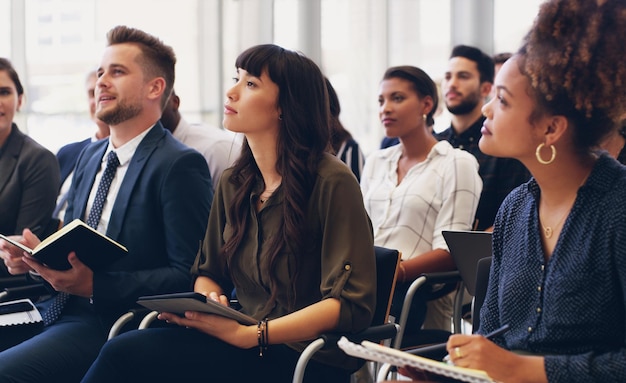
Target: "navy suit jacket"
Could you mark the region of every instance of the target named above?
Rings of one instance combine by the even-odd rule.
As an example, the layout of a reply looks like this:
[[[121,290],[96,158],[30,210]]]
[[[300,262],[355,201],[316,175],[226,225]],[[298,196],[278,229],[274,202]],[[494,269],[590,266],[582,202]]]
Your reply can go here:
[[[210,175],[205,159],[198,152],[185,146],[172,137],[158,122],[142,140],[131,160],[115,201],[106,234],[111,238],[126,246],[129,251],[127,256],[111,265],[107,270],[95,272],[93,282],[93,307],[106,323],[116,319],[119,314],[134,306],[138,296],[173,292],[188,291],[191,285],[190,269],[205,233],[213,195]],[[87,201],[109,140],[102,140],[91,144],[82,151],[76,166],[73,182],[69,192],[68,204],[64,222],[68,223],[76,218],[85,219]]]
[[[70,143],[61,147],[58,151],[56,155],[59,164],[61,175],[61,183],[62,185],[66,178],[70,175],[74,168],[77,162],[79,156],[82,150],[93,141],[89,138],[82,141]]]

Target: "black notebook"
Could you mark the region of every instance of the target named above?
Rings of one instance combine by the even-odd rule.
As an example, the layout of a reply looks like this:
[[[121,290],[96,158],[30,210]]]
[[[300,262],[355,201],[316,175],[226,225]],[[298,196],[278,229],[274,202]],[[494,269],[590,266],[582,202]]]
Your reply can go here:
[[[72,267],[67,260],[68,253],[75,251],[78,258],[92,270],[101,269],[125,256],[128,251],[125,247],[95,230],[79,219],[76,219],[45,239],[32,250],[28,247],[1,234],[1,238],[20,248],[50,268],[58,270],[66,270]]]
[[[194,311],[218,315],[233,319],[244,325],[252,325],[258,322],[250,316],[214,301],[199,293],[193,292],[186,292],[184,293],[177,293],[139,297],[137,303],[152,310],[160,312],[168,312],[181,315],[186,311]]]

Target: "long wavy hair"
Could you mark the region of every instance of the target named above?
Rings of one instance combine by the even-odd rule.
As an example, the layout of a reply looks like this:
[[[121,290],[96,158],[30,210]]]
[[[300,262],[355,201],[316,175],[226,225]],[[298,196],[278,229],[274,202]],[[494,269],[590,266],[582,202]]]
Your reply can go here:
[[[281,189],[284,199],[279,230],[270,245],[268,258],[261,260],[261,267],[269,270],[271,296],[265,308],[274,304],[277,294],[277,283],[274,273],[276,261],[286,249],[297,255],[305,253],[307,236],[306,209],[317,175],[319,163],[324,153],[328,151],[330,138],[328,97],[324,78],[318,66],[311,60],[300,53],[288,50],[272,44],[266,44],[251,47],[240,54],[235,63],[236,68],[243,69],[255,76],[260,76],[265,70],[269,77],[278,87],[279,91],[277,105],[282,112],[277,145],[277,157],[276,170],[282,177]],[[241,155],[235,164],[229,180],[237,190],[228,212],[233,224],[233,234],[222,249],[229,265],[242,242],[249,224],[251,206],[249,196],[261,175],[246,139],[244,139]],[[296,255],[296,266],[294,273],[294,279],[298,274],[298,264]],[[231,278],[236,281],[237,276],[230,270]],[[290,300],[295,298],[295,291],[292,291]]]

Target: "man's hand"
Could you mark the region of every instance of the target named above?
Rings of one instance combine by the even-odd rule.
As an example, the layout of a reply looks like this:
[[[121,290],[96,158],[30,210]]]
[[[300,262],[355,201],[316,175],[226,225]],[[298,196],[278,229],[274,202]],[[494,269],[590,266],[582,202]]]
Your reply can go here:
[[[28,265],[22,261],[23,257],[27,254],[23,250],[8,242],[0,239],[0,258],[2,258],[7,269],[10,274],[15,275],[23,274],[32,270]],[[41,242],[37,236],[32,233],[29,229],[24,229],[22,236],[10,236],[10,238],[32,249],[38,245]]]
[[[42,264],[32,257],[25,255],[22,260],[26,265],[36,272],[52,286],[57,291],[62,291],[74,295],[85,297],[90,297],[93,293],[93,271],[78,259],[74,251],[68,255],[68,261],[72,267],[68,270],[62,271],[51,269]]]

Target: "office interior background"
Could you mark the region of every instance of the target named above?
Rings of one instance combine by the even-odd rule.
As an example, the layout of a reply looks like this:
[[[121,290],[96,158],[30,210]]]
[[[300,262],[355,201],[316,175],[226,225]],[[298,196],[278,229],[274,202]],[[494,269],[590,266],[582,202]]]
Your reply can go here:
[[[25,85],[26,101],[16,119],[21,129],[54,152],[64,144],[86,138],[93,134],[94,126],[89,119],[85,80],[88,71],[97,67],[106,42],[105,33],[114,26],[122,24],[138,28],[157,36],[174,48],[178,58],[175,88],[181,99],[181,114],[190,122],[221,126],[225,90],[229,87],[235,74],[234,61],[238,54],[249,46],[262,43],[273,43],[302,52],[316,61],[337,90],[342,108],[341,121],[360,144],[366,154],[376,149],[385,133],[378,119],[378,84],[386,68],[395,65],[413,65],[422,68],[438,83],[442,78],[453,45],[464,44],[478,46],[489,54],[516,50],[538,11],[541,0],[514,1],[510,0],[175,0],[0,0],[0,56],[10,58]],[[449,117],[444,108],[434,128],[439,131],[449,125]]]

